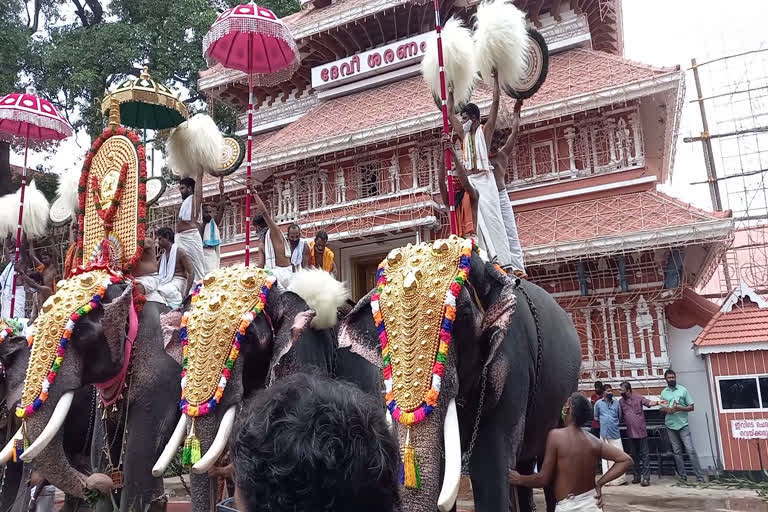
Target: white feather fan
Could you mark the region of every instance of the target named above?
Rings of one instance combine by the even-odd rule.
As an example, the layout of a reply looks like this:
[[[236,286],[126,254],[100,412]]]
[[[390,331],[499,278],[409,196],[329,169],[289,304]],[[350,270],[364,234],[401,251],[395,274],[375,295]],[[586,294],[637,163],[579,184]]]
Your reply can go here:
[[[81,175],[81,171],[73,169],[60,175],[57,191],[57,196],[60,197],[73,216],[76,214],[79,204],[78,188]]]
[[[27,238],[41,238],[47,234],[47,227],[50,206],[43,193],[38,190],[34,181],[25,188],[25,195],[22,228]],[[21,192],[20,188],[14,193],[0,197],[0,236],[4,237],[10,234],[15,237],[16,233]]]
[[[296,274],[288,289],[301,297],[316,314],[311,323],[311,327],[321,329],[333,327],[337,321],[337,309],[344,304],[349,297],[349,293],[344,284],[336,280],[331,274],[320,269],[302,270]]]
[[[511,1],[499,0],[486,0],[479,5],[475,17],[475,26],[473,35],[476,66],[485,82],[492,83],[492,70],[497,69],[499,82],[502,88],[506,86],[513,87],[519,84],[524,75],[527,66],[528,48],[529,41],[526,28],[525,13],[514,6]]]
[[[212,118],[205,114],[197,114],[174,129],[167,142],[168,158],[169,165],[175,174],[185,177],[197,178],[207,171],[218,168],[221,162],[221,155],[225,143],[222,135]]]
[[[457,105],[469,101],[476,78],[476,69],[474,58],[472,36],[470,30],[464,26],[461,20],[451,17],[445,25],[442,31],[442,37],[444,64],[447,86],[454,91],[454,99]],[[421,73],[436,98],[440,98],[440,85],[439,64],[436,38],[428,41],[426,50],[421,65]]]

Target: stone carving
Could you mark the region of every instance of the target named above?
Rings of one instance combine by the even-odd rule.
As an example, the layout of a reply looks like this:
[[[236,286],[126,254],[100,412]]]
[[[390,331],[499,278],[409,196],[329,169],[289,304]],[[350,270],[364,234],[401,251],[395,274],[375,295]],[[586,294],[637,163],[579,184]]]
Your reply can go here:
[[[391,163],[388,169],[389,187],[389,191],[392,193],[400,193],[400,177],[399,172],[400,170],[399,161],[396,153],[391,159]]]

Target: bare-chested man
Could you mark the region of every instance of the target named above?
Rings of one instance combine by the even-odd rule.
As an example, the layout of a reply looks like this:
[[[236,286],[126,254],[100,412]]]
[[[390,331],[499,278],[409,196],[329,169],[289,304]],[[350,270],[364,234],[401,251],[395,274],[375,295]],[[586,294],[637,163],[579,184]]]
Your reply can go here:
[[[542,488],[553,483],[557,501],[556,512],[598,512],[602,510],[603,503],[601,491],[603,485],[624,475],[632,465],[632,459],[624,452],[583,431],[581,427],[592,419],[592,408],[589,401],[579,392],[572,394],[566,406],[566,427],[550,431],[547,439],[545,456],[540,472],[532,475],[521,475],[515,471],[510,471],[510,481],[512,485],[537,488]],[[614,462],[613,466],[595,482],[595,466],[600,457]]]
[[[36,270],[28,273],[24,271],[23,266],[20,261],[15,267],[18,277],[23,285],[32,290],[35,296],[29,321],[30,324],[35,321],[40,312],[45,301],[51,296],[53,292],[51,288],[44,285],[42,273]]]
[[[157,230],[156,235],[157,244],[162,251],[159,264],[158,274],[161,286],[172,284],[178,293],[174,300],[168,300],[168,306],[175,309],[180,306],[182,301],[189,293],[195,281],[195,271],[189,257],[182,248],[178,247],[174,242],[174,232],[169,228],[165,227]]]
[[[266,226],[263,237],[259,237],[255,245],[257,252],[256,260],[263,265],[263,268],[271,269],[282,286],[287,287],[293,278],[293,270],[291,264],[291,256],[290,247],[285,236],[270,214],[268,209],[256,191],[252,190],[255,211],[260,217],[254,216],[254,226]]]

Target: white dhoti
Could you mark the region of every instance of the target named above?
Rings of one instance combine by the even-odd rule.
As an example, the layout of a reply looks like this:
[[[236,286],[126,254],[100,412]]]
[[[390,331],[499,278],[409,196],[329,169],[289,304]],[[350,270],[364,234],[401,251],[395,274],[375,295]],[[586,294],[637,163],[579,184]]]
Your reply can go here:
[[[15,295],[14,311],[11,313],[11,300],[13,296],[12,290],[14,273],[13,270],[14,266],[13,263],[8,263],[0,276],[0,318],[26,318],[25,310],[26,304],[26,290],[20,278],[17,279],[17,285]]]
[[[606,443],[611,445],[616,448],[623,451],[623,445],[621,439],[613,439],[601,438],[602,441]],[[613,466],[614,462],[602,458],[602,474],[605,474]],[[604,485],[615,486],[621,485],[625,483],[625,475],[624,475]]]
[[[555,512],[602,512],[602,509],[597,506],[596,491],[593,489],[591,490],[576,496],[569,496],[557,503],[556,506]]]
[[[274,267],[269,270],[275,275],[277,279],[277,283],[285,289],[289,287],[295,274],[292,269],[292,267]]]
[[[204,247],[203,249],[205,268],[205,274],[209,273],[220,268],[220,246],[214,247]]]
[[[202,280],[206,273],[205,260],[203,249],[202,239],[198,229],[191,229],[176,234],[174,240],[175,245],[186,255],[194,269],[194,282],[198,282]]]
[[[510,263],[513,269],[525,272],[523,250],[519,238],[514,214],[507,190],[498,191],[499,197],[499,202],[504,226],[507,236],[510,253]]]
[[[502,267],[511,265],[511,257],[509,243],[499,202],[499,195],[494,176],[491,171],[485,171],[467,176],[478,194],[477,230],[479,244],[487,251],[490,258],[496,260]]]
[[[170,282],[162,283],[157,274],[136,277],[136,281],[144,287],[145,291],[145,296],[147,300],[164,304],[173,309],[177,309],[181,307],[186,289],[187,282],[183,276],[174,276]]]

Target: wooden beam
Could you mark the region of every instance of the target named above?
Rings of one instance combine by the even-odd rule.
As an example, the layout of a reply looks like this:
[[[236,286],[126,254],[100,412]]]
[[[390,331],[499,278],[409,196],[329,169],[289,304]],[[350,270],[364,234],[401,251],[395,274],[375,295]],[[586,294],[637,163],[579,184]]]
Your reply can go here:
[[[362,29],[364,33],[370,44],[370,49],[372,49],[376,47],[376,45],[371,37],[371,36],[366,27],[366,19],[360,21],[360,26]]]
[[[426,19],[430,9],[426,7],[422,6],[422,14],[420,23],[419,28],[421,32],[425,32],[429,30],[435,28],[431,22],[427,23]],[[432,10],[432,17],[432,21],[434,21],[434,10]]]
[[[353,49],[346,44],[346,42],[336,35],[340,29],[337,27],[336,31],[329,31],[328,33],[331,38],[344,49],[344,55],[338,57],[340,58],[351,55],[355,53]]]
[[[375,18],[377,22],[380,29],[380,33],[382,38],[383,44],[387,42],[386,33],[384,30],[384,28],[381,20],[382,16],[375,16]]]
[[[394,24],[394,39],[392,40],[397,41],[398,39],[398,33],[397,12],[397,7],[396,5],[393,9],[392,16]]]
[[[411,36],[411,23],[413,8],[413,2],[409,2],[409,4],[406,27],[406,36]]]
[[[365,48],[364,44],[356,38],[354,33],[357,23],[348,27],[347,32],[350,39],[354,42],[357,47],[355,53],[362,52]]]

